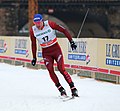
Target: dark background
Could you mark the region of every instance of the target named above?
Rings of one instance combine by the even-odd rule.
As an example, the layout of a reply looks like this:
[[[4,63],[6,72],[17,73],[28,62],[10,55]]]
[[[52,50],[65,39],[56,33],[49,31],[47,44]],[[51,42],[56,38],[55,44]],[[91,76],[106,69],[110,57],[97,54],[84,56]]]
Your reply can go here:
[[[62,25],[69,30],[73,37],[77,37],[79,31],[85,16],[86,12],[89,10],[88,14],[85,21],[81,31],[80,37],[84,37],[101,38],[110,38],[119,39],[120,37],[120,0],[38,0],[38,12],[42,14],[44,18],[44,20],[48,20],[46,19],[52,20]],[[0,35],[19,36],[29,36],[28,21],[28,0],[0,0]],[[57,34],[61,35],[60,33]]]

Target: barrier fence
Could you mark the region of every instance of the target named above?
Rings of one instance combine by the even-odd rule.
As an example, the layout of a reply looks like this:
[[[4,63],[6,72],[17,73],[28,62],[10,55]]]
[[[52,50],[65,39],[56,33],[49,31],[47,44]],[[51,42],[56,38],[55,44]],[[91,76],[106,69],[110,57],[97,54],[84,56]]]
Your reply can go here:
[[[93,77],[96,79],[106,80],[109,81],[113,82],[120,83],[120,40],[118,39],[109,39],[89,38],[83,38],[75,39],[75,41],[78,47],[77,46],[77,50],[72,51],[69,43],[67,39],[68,38],[58,38],[58,41],[62,49],[65,61],[65,67],[70,70],[73,70],[78,73],[79,76]],[[32,57],[31,46],[31,42],[29,37],[23,37],[5,36],[0,36],[0,61],[3,62],[8,62],[8,60],[10,64],[15,64],[15,65],[20,62],[21,63],[25,65],[23,66],[29,66],[30,68],[30,64]],[[42,61],[42,54],[41,49],[38,44],[37,53],[37,60],[38,60],[37,64],[38,68],[40,65],[43,66],[44,66],[44,61]],[[56,67],[57,64],[55,62],[54,66]]]

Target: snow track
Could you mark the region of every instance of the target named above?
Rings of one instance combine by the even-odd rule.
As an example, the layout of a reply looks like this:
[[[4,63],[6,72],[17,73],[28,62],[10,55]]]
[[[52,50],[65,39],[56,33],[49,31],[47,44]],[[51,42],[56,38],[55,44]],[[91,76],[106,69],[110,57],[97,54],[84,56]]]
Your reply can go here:
[[[59,93],[57,89],[54,85],[50,78],[47,70],[35,70],[24,68],[21,66],[14,66],[2,63],[0,63],[0,111],[120,111],[120,85],[104,82],[99,82],[93,79],[85,78],[87,79],[81,79],[77,76],[73,74],[72,78],[75,83],[75,84],[78,89],[80,97],[76,99],[69,101],[63,102],[59,97]],[[65,88],[69,96],[71,94],[70,91],[69,87],[65,80],[64,80],[62,75],[58,72],[56,72],[59,78],[61,83]]]

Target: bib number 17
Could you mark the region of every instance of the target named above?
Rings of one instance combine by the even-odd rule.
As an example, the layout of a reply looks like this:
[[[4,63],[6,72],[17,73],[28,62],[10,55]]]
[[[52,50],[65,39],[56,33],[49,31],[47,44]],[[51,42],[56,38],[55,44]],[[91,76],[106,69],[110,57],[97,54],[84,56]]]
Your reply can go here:
[[[45,42],[49,41],[48,40],[48,36],[46,36],[42,38],[44,41]]]

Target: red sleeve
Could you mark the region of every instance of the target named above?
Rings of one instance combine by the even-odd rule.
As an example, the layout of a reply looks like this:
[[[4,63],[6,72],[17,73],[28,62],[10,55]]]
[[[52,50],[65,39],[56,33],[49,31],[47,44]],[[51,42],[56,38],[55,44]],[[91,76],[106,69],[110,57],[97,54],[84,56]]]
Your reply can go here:
[[[37,50],[36,45],[36,38],[34,36],[32,28],[30,29],[30,33],[31,45],[33,58],[36,58],[36,48]]]
[[[72,39],[72,37],[68,31],[63,27],[59,25],[52,21],[48,21],[49,24],[51,28],[59,31],[65,34],[65,35],[68,39],[70,42]]]

